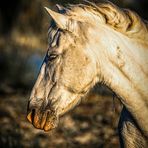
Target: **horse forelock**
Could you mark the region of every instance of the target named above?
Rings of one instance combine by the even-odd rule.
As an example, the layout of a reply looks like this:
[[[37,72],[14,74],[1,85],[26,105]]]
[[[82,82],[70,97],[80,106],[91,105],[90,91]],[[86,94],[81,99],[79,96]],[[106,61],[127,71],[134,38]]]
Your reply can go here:
[[[148,25],[147,21],[142,20],[136,13],[127,9],[124,9],[120,8],[109,2],[105,3],[100,3],[96,4],[92,3],[88,4],[83,4],[69,5],[68,8],[65,13],[71,17],[71,19],[73,19],[84,22],[96,24],[102,23],[100,24],[106,25],[123,34],[131,38],[144,40],[143,41],[145,42],[148,41]]]
[[[49,44],[52,44],[52,42],[57,42],[58,36],[59,36],[58,32],[58,28],[53,27],[53,26],[52,24],[49,28],[48,33]]]

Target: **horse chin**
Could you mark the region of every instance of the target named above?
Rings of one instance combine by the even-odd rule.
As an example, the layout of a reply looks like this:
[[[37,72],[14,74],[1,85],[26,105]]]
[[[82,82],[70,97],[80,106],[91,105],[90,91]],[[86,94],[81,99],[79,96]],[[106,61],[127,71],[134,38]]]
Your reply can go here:
[[[31,122],[35,128],[40,129],[45,131],[49,131],[57,127],[58,123],[59,119],[58,121],[58,117],[55,113],[51,113],[51,111],[43,111],[45,112],[41,111],[43,112],[40,111],[34,110],[27,115],[27,120],[28,118],[29,122]]]

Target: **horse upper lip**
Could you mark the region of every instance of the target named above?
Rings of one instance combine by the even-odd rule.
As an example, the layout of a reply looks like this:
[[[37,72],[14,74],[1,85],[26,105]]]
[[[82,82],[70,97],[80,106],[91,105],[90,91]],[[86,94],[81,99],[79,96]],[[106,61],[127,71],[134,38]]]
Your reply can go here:
[[[32,123],[32,112],[29,112],[27,115],[27,117],[28,121]]]

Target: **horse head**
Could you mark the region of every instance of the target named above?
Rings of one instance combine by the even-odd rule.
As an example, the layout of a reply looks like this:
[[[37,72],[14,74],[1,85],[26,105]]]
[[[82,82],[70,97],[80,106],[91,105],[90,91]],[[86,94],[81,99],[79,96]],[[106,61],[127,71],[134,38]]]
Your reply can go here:
[[[98,71],[97,73],[98,66],[95,59],[92,55],[87,53],[91,52],[89,47],[86,41],[87,39],[92,37],[88,35],[89,30],[92,26],[88,24],[86,26],[86,22],[81,21],[81,18],[77,19],[68,14],[68,11],[63,11],[66,13],[58,13],[46,8],[47,11],[53,19],[53,21],[49,29],[48,35],[49,41],[48,49],[45,57],[42,64],[38,77],[34,86],[29,100],[28,107],[28,114],[27,118],[35,127],[47,131],[56,127],[58,123],[59,116],[60,116],[74,107],[88,91],[90,87],[94,85],[98,78]],[[62,8],[60,6],[60,11]]]

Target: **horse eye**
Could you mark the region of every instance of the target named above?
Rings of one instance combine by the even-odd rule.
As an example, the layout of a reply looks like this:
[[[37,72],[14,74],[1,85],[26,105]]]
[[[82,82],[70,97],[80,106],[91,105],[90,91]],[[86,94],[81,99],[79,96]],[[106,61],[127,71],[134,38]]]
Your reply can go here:
[[[51,61],[55,60],[55,59],[59,56],[55,54],[52,54],[48,55],[48,60]]]

